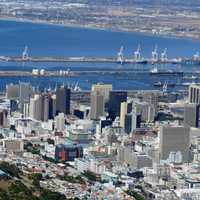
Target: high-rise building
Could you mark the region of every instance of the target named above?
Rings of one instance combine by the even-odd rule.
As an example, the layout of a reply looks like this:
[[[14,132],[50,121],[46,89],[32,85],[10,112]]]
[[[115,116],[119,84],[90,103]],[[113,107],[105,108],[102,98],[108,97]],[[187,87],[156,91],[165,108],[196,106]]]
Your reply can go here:
[[[193,103],[200,104],[200,85],[195,84],[191,84],[189,87],[189,103]]]
[[[118,116],[120,116],[120,110],[121,104],[122,102],[126,102],[127,100],[127,92],[123,91],[111,91],[109,94],[109,102],[108,109],[109,117],[113,120]]]
[[[137,129],[138,128],[140,128],[141,124],[141,114],[133,112],[131,113],[132,117],[132,122],[131,131],[133,131]]]
[[[185,103],[184,110],[184,125],[186,126],[195,127],[199,127],[199,119],[200,105],[193,103],[187,103],[186,105]]]
[[[157,115],[158,109],[158,99],[159,95],[158,92],[144,92],[143,96],[142,94],[143,100],[143,101],[148,103],[149,105],[150,106],[154,108],[155,112],[155,116]]]
[[[125,115],[125,132],[129,134],[130,133],[137,129],[138,128],[140,128],[141,122],[141,114],[133,112],[131,113],[129,113]]]
[[[163,160],[167,160],[169,157],[171,152],[181,152],[182,157],[184,162],[187,162],[189,158],[190,137],[190,129],[189,127],[177,126],[171,126],[167,125],[161,127],[159,138],[159,145],[160,159]]]
[[[8,128],[8,111],[4,109],[1,109],[0,112],[0,127],[6,128],[7,126]]]
[[[55,153],[55,160],[58,161],[74,161],[75,158],[79,158],[83,157],[83,150],[82,146],[78,145],[73,145],[73,144],[68,145],[64,144],[58,144],[57,146],[56,144]]]
[[[37,94],[34,95],[34,96],[30,98],[29,116],[30,117],[33,119],[38,120],[38,121],[42,120],[42,99],[41,95]]]
[[[29,111],[30,107],[30,103],[25,103],[24,105],[23,114],[23,118],[25,118],[25,119],[29,117],[30,117],[30,112]]]
[[[49,119],[54,119],[54,118],[56,114],[56,95],[51,95],[49,99]]]
[[[7,98],[11,100],[18,100],[19,98],[19,85],[10,84],[6,86],[6,98]]]
[[[69,88],[65,86],[61,86],[61,87],[57,89],[56,94],[56,114],[60,113],[69,114],[70,114],[70,98],[71,92]]]
[[[101,93],[97,92],[91,92],[91,103],[90,118],[94,120],[98,120],[101,116],[104,116],[104,114],[105,110],[104,112],[105,106],[104,97]]]
[[[125,114],[124,125],[124,129],[127,134],[129,134],[132,130],[132,114],[128,113],[130,114]]]
[[[48,121],[49,117],[49,108],[50,100],[51,96],[48,94],[43,94],[41,95],[42,101],[42,105],[41,116],[41,120],[44,121]]]
[[[19,84],[19,100],[20,110],[23,114],[23,111],[24,103],[28,103],[30,101],[30,97],[32,93],[32,88],[29,83],[25,83],[21,82]]]
[[[59,113],[55,118],[55,129],[58,131],[62,131],[60,132],[64,131],[65,127],[65,117],[64,113]]]
[[[102,134],[102,129],[104,128],[112,125],[112,120],[110,119],[105,118],[107,117],[101,117],[99,123],[100,134],[101,132]]]
[[[145,102],[141,102],[137,100],[138,101],[134,101],[133,104],[133,111],[137,113],[141,114],[142,121],[149,122],[150,122],[154,121],[156,116],[156,112],[157,108],[155,108],[155,106],[149,103]]]
[[[125,116],[127,113],[127,102],[122,102],[120,108],[120,127],[125,128]]]
[[[53,119],[55,115],[55,106],[56,106],[54,97],[50,96],[52,95],[47,93],[44,93],[40,94],[36,94],[30,99],[29,112],[30,113],[29,116],[34,119],[41,121],[48,121],[49,119]]]
[[[13,99],[10,99],[10,112],[14,112],[18,110],[18,105],[17,100]]]
[[[106,102],[108,102],[109,98],[109,92],[112,91],[112,85],[110,84],[95,84],[93,85],[92,86],[92,87],[91,91],[94,92],[98,92],[102,95],[104,96],[105,103]]]

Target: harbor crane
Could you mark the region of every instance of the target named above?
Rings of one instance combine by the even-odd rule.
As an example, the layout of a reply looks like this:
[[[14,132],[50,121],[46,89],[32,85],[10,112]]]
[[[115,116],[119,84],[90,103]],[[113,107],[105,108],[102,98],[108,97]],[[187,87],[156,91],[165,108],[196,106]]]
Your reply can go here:
[[[123,64],[124,60],[124,53],[123,55],[124,48],[122,45],[117,55],[117,62],[120,62],[118,63]]]
[[[25,46],[24,50],[22,54],[22,60],[27,60],[29,58],[28,51],[28,46]]]
[[[158,57],[157,46],[157,44],[152,52],[152,63],[158,62]]]

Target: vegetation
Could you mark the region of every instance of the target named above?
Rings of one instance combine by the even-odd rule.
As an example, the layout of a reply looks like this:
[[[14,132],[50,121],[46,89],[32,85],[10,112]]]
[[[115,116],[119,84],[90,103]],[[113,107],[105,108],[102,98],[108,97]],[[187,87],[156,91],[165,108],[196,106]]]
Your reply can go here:
[[[73,183],[85,184],[85,180],[83,179],[81,175],[76,176],[76,177],[68,175],[69,174],[66,174],[62,177],[59,178],[62,180],[64,180],[68,182]]]
[[[66,198],[64,195],[57,192],[54,192],[47,189],[44,189],[40,188],[39,193],[40,194],[36,196],[33,191],[34,190],[30,189],[20,181],[14,181],[16,182],[12,182],[7,189],[0,189],[0,200],[66,200]]]
[[[41,198],[40,196],[39,200],[66,200],[66,197],[64,195],[57,192],[53,192],[49,190],[45,189],[43,189],[41,194]]]
[[[47,140],[48,144],[50,144],[54,145],[55,143],[53,139],[48,138]]]
[[[16,177],[20,178],[18,177],[20,177],[20,173],[21,173],[19,169],[18,169],[16,165],[8,163],[9,162],[1,162],[0,165],[0,169],[11,176]]]
[[[27,150],[27,151],[32,153],[33,154],[40,154],[40,151],[37,147],[33,146],[33,144],[29,142],[24,145],[24,149]]]
[[[43,159],[50,162],[55,163],[56,163],[58,162],[54,159],[46,156],[42,156]]]
[[[97,181],[97,177],[96,174],[90,171],[85,171],[83,174],[88,180],[93,181]]]
[[[127,194],[133,197],[137,200],[145,200],[145,198],[143,196],[138,193],[134,191],[127,191]]]
[[[35,173],[30,175],[29,174],[29,178],[32,180],[32,184],[37,188],[40,188],[40,179],[41,181],[43,177],[41,173]]]

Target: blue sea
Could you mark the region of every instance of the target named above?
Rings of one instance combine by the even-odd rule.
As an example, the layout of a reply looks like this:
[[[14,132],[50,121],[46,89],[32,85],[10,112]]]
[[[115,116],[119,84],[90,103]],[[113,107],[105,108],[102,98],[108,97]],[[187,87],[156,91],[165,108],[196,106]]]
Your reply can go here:
[[[152,49],[157,45],[159,54],[165,48],[167,48],[167,53],[169,58],[182,57],[190,57],[198,51],[200,51],[200,41],[193,40],[189,39],[154,36],[138,33],[120,32],[72,27],[67,27],[56,25],[50,25],[34,23],[10,21],[6,20],[0,20],[0,56],[21,56],[24,46],[28,46],[30,56],[78,56],[101,57],[115,57],[121,46],[124,46],[124,55],[131,58],[139,43],[143,57],[150,57]],[[183,82],[182,78],[172,77],[152,77],[146,72],[154,66],[150,65],[141,65],[127,64],[122,66],[118,64],[104,63],[20,63],[0,62],[0,70],[15,70],[30,71],[34,68],[43,68],[47,70],[69,69],[73,71],[90,70],[112,70],[117,71],[130,70],[128,74],[117,76],[113,74],[93,74],[91,73],[69,78],[59,77],[61,78],[51,78],[41,77],[37,78],[13,77],[15,78],[5,77],[0,79],[0,90],[4,90],[7,84],[22,81],[29,82],[35,86],[42,88],[47,87],[53,87],[60,84],[74,84],[78,82],[80,87],[87,90],[91,88],[91,84],[99,82],[110,83],[117,89],[139,90],[156,89],[153,85],[156,81],[167,82]],[[200,70],[200,66],[190,65],[158,65],[157,68],[181,70],[195,73],[196,70]],[[174,91],[186,88],[178,86],[169,90]]]

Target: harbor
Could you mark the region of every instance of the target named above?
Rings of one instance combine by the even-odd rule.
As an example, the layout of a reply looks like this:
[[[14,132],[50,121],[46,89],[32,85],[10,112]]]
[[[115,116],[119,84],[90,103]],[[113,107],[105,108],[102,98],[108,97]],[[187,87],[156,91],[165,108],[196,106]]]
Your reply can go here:
[[[62,56],[30,56],[28,46],[25,46],[24,51],[23,51],[21,56],[0,56],[0,61],[7,62],[54,62],[52,63],[61,62],[74,62],[101,63],[108,63],[129,64],[153,64],[151,65],[160,64],[193,64],[200,65],[200,57],[199,52],[197,52],[190,58],[185,57],[169,58],[168,57],[166,47],[159,55],[156,45],[154,49],[151,53],[151,58],[145,58],[142,56],[140,44],[138,47],[136,51],[135,50],[132,57],[126,57],[124,54],[124,47],[122,46],[118,52],[116,57],[96,57],[76,56],[72,57]]]

